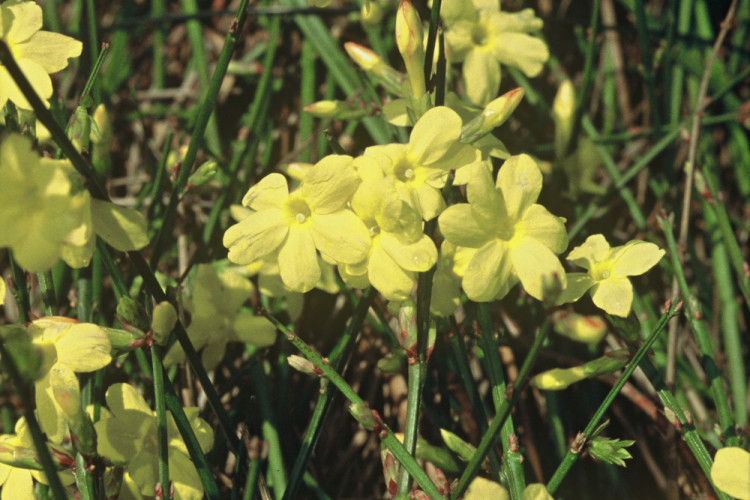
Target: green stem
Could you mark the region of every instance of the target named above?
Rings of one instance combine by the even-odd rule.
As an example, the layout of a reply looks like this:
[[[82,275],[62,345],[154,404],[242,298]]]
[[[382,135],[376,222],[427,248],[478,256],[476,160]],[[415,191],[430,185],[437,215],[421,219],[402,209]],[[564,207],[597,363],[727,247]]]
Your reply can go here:
[[[13,253],[11,249],[8,249],[9,259],[11,267],[12,277],[12,284],[11,288],[14,294],[19,312],[19,316],[22,323],[30,320],[29,312],[31,310],[28,284],[25,271],[21,268],[13,257]]]
[[[43,312],[45,316],[53,316],[57,315],[57,311],[56,304],[57,304],[54,286],[54,283],[51,270],[38,273],[37,274],[39,285],[42,296],[43,308]]]
[[[226,36],[224,44],[208,88],[202,99],[187,151],[184,157],[175,183],[173,187],[168,206],[163,216],[162,225],[153,247],[150,261],[152,265],[156,264],[170,239],[177,210],[177,206],[184,191],[199,148],[203,140],[204,134],[215,105],[217,96],[228,67],[244,21],[248,0],[241,0],[236,16]],[[200,41],[201,47],[203,42],[202,36]]]
[[[262,422],[261,427],[264,440],[268,447],[268,461],[267,474],[268,486],[272,489],[274,496],[277,500],[281,499],[287,484],[283,457],[278,430],[279,426],[273,408],[272,399],[269,390],[270,383],[267,375],[264,370],[263,361],[254,363],[251,369],[251,377],[258,399]]]
[[[479,303],[477,316],[480,327],[479,343],[484,355],[492,389],[492,395],[495,411],[499,411],[505,399],[506,384],[501,360],[498,351],[499,347],[493,325],[488,303]],[[523,471],[522,456],[517,446],[511,446],[511,441],[517,441],[512,418],[508,417],[501,429],[500,435],[503,452],[503,458],[504,472],[508,482],[511,498],[515,500],[520,500],[526,485]]]
[[[698,307],[699,301],[693,294],[687,283],[679,256],[671,225],[672,217],[665,219],[659,219],[665,238],[669,255],[672,263],[674,275],[678,282],[685,306],[687,318],[696,343],[701,354],[702,360],[711,389],[721,428],[721,436],[727,438],[727,444],[731,446],[738,440],[735,432],[733,415],[729,408],[727,394],[724,388],[724,384],[714,357],[714,349],[711,336],[702,318],[701,312]]]
[[[508,417],[512,408],[520,396],[520,392],[528,380],[530,373],[540,349],[547,338],[551,329],[549,319],[546,319],[536,336],[532,345],[519,371],[517,379],[506,391],[504,398],[475,452],[467,464],[451,496],[452,500],[458,499],[464,492],[476,474],[477,470],[489,451],[496,441],[497,435]]]
[[[332,388],[327,388],[319,397],[293,467],[284,495],[285,500],[296,498],[305,470],[319,438],[333,398],[336,393]],[[357,304],[355,311],[346,327],[342,336],[332,350],[328,357],[331,367],[338,372],[342,370],[351,354],[358,334],[371,305],[377,295],[377,290],[371,287]]]
[[[153,87],[157,89],[164,89],[165,81],[165,64],[164,51],[166,34],[165,23],[159,22],[154,25],[153,38]],[[166,14],[166,9],[165,0],[153,0],[151,4],[151,18],[158,19]]]
[[[352,405],[362,408],[367,408],[366,404],[343,378],[309,346],[291,330],[265,311],[264,316],[270,320],[281,332],[285,338],[301,351],[303,355],[317,367],[322,373],[344,396]],[[425,472],[417,463],[413,456],[409,454],[390,428],[384,422],[379,421],[379,436],[383,445],[390,451],[402,466],[406,468],[422,489],[432,498],[443,498]]]
[[[660,122],[660,117],[658,103],[656,96],[655,74],[650,53],[650,46],[648,32],[648,22],[645,11],[643,0],[635,0],[636,27],[643,70],[646,84],[649,109],[651,116],[651,121],[655,126],[659,126]]]
[[[161,360],[161,348],[156,345],[152,345],[150,349],[151,353],[154,387],[154,403],[156,414],[157,433],[158,451],[157,455],[158,477],[158,482],[161,486],[162,490],[168,492],[170,489],[169,476],[169,440],[167,430],[167,420],[164,383],[164,372]]]
[[[553,496],[562,481],[578,458],[585,444],[591,437],[607,410],[638,365],[651,348],[672,317],[677,314],[677,308],[673,304],[668,311],[662,316],[657,326],[646,341],[640,347],[603,401],[582,433],[576,439],[574,445],[569,448],[564,458],[547,484],[547,489]]]

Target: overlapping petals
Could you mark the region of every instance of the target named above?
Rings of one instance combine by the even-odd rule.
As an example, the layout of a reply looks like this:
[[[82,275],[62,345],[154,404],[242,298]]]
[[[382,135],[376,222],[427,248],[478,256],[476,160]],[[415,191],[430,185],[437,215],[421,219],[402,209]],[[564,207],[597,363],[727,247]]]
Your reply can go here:
[[[564,283],[564,272],[556,255],[567,247],[567,236],[562,219],[551,214],[543,207],[535,203],[541,190],[542,178],[536,163],[526,154],[509,158],[500,170],[494,188],[489,172],[479,168],[467,187],[468,204],[459,204],[449,207],[439,218],[440,229],[447,240],[458,246],[477,249],[463,272],[462,286],[470,299],[477,301],[489,301],[504,296],[519,279],[529,295],[542,300],[546,281],[558,279]]]

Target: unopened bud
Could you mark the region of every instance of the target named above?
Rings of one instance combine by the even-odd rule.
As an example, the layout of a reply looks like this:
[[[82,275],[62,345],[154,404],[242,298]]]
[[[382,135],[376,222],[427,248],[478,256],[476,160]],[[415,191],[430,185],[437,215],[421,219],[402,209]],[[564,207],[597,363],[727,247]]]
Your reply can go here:
[[[153,336],[153,340],[158,344],[162,345],[166,344],[170,334],[174,327],[178,318],[176,310],[170,303],[165,301],[160,303],[154,308],[152,318],[151,328]]]
[[[565,369],[557,368],[543,372],[535,376],[531,379],[530,384],[538,389],[555,391],[564,389],[576,382],[583,380],[587,378],[585,372],[584,365],[574,367]]]
[[[217,163],[212,160],[203,163],[189,176],[186,187],[186,191],[203,185],[214,177],[218,170]]]
[[[378,67],[385,64],[380,56],[372,50],[359,44],[352,42],[346,42],[344,47],[350,58],[366,72],[377,72]]]
[[[287,357],[287,361],[290,366],[296,370],[302,373],[308,374],[312,374],[316,373],[316,368],[314,364],[310,361],[302,356],[296,355],[291,355]]]
[[[368,110],[359,103],[335,100],[326,100],[313,103],[303,108],[305,112],[319,118],[325,118],[341,120],[350,120],[360,118],[368,114]]]
[[[362,6],[361,11],[361,16],[360,21],[365,28],[371,28],[379,26],[385,15],[385,10],[381,4],[377,2],[370,2]]]
[[[490,129],[500,126],[508,119],[524,97],[525,93],[524,88],[518,87],[506,93],[486,105],[482,113],[484,120],[484,124],[483,128]]]
[[[476,450],[476,448],[459,437],[455,434],[445,429],[441,429],[440,432],[442,438],[449,450],[453,452],[463,461],[468,462],[473,456]]]
[[[589,316],[563,311],[557,311],[551,315],[555,331],[559,334],[567,337],[573,340],[589,344],[597,344],[607,334],[607,323],[601,316]]]
[[[146,316],[145,311],[141,305],[133,299],[127,296],[122,296],[118,302],[116,310],[116,318],[122,323],[124,328],[129,331],[134,328],[140,331],[145,331],[149,329],[149,323]]]
[[[572,82],[566,78],[561,84],[555,97],[553,104],[553,115],[556,126],[555,131],[555,143],[556,153],[559,158],[563,158],[566,154],[566,150],[572,134],[575,108],[576,104],[575,99],[575,94]]]
[[[395,33],[396,41],[399,51],[403,58],[411,86],[412,95],[417,101],[426,93],[426,89],[423,70],[425,57],[423,41],[423,26],[419,14],[409,0],[401,0],[396,17]]]
[[[349,411],[352,415],[363,427],[369,431],[373,431],[375,424],[375,416],[373,413],[373,411],[363,404],[353,404],[349,406]]]

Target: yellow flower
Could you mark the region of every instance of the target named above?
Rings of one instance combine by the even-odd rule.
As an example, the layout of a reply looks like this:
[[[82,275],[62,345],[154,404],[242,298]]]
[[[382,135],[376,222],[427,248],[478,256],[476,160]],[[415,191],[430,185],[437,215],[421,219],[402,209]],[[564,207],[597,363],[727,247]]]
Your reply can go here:
[[[271,345],[276,339],[275,327],[265,318],[256,316],[248,311],[239,308],[253,295],[253,285],[249,280],[232,270],[226,270],[219,274],[211,264],[199,264],[193,284],[192,300],[187,303],[187,308],[192,314],[192,319],[187,331],[188,335],[196,350],[202,350],[202,363],[207,370],[215,369],[224,357],[227,343],[231,341],[245,342],[260,347]],[[179,344],[174,344],[165,357],[164,365],[176,364],[184,359],[184,353]]]
[[[102,408],[101,418],[95,425],[98,442],[97,443],[98,453],[116,464],[126,464],[126,469],[123,488],[128,488],[132,495],[141,495],[154,496],[158,477],[158,448],[156,415],[135,388],[126,384],[115,384],[109,387],[105,396],[109,410]],[[168,440],[168,462],[170,477],[174,484],[175,500],[198,500],[202,498],[203,490],[202,484],[171,414],[168,414],[167,428]],[[213,434],[209,424],[198,417],[199,409],[192,407],[184,410],[204,454],[211,448],[213,441]]]
[[[11,0],[3,3],[0,7],[0,36],[8,46],[20,68],[40,98],[45,101],[52,96],[53,90],[49,74],[62,70],[68,65],[68,58],[80,56],[82,48],[81,42],[60,34],[41,30],[42,26],[42,9],[33,1]],[[0,66],[0,108],[10,99],[18,107],[24,109],[32,108],[4,66]]]
[[[69,160],[56,160],[40,157],[32,151],[30,141],[23,136],[11,134],[0,147],[0,210],[0,246],[9,246],[14,252],[14,256],[21,266],[31,271],[43,271],[53,266],[60,257],[72,267],[80,268],[89,264],[95,245],[94,233],[100,236],[111,246],[123,251],[140,249],[148,243],[145,218],[135,210],[118,207],[105,201],[93,199],[84,187],[84,180],[74,169]]]
[[[712,481],[718,489],[727,494],[740,500],[750,500],[750,453],[738,447],[726,447],[717,451],[710,473]]]
[[[558,300],[559,304],[576,301],[588,290],[596,306],[612,315],[625,317],[630,313],[633,297],[633,288],[628,277],[643,274],[659,262],[666,252],[654,244],[638,240],[633,240],[622,246],[611,248],[602,234],[588,236],[584,243],[571,251],[567,259],[583,268],[588,269],[588,273],[568,273],[567,278],[567,286]]]
[[[532,9],[525,9],[516,13],[500,12],[499,2],[489,2],[481,0],[446,0],[442,5],[441,14],[446,24],[446,41],[451,62],[463,62],[463,75],[468,97],[476,104],[482,106],[497,96],[501,81],[500,64],[517,67],[528,76],[537,76],[549,56],[549,50],[543,41],[528,34],[539,31],[542,26],[542,20],[536,17]]]
[[[62,243],[79,224],[85,208],[84,200],[71,196],[72,185],[65,168],[68,160],[55,160],[39,157],[32,151],[30,140],[12,133],[0,146],[0,238],[0,246],[10,247],[14,253],[14,257],[22,267],[31,271],[43,271],[53,266],[59,257]]]
[[[534,160],[527,155],[518,155],[508,159],[499,171],[495,186],[487,169],[477,169],[467,188],[468,202],[450,206],[439,218],[439,227],[446,239],[458,246],[476,249],[467,266],[456,274],[463,275],[462,286],[470,299],[483,302],[501,298],[520,280],[525,290],[533,297],[543,300],[545,281],[557,277],[564,285],[565,273],[556,255],[566,248],[568,241],[563,219],[550,214],[545,207],[535,203],[542,188],[542,176]]]
[[[47,434],[49,440],[56,443],[62,442],[63,437],[67,434],[66,423],[68,419],[79,418],[80,403],[78,379],[75,374],[95,371],[109,364],[111,360],[111,343],[103,329],[95,324],[87,323],[79,323],[73,319],[61,317],[45,317],[37,320],[29,325],[28,330],[34,344],[43,350],[43,376],[35,383],[35,393],[37,410],[42,428]]]
[[[468,488],[464,496],[464,500],[480,500],[485,499],[504,500],[508,500],[510,497],[507,491],[504,487],[497,483],[478,476],[473,479]]]
[[[254,210],[252,214],[228,229],[224,234],[223,243],[229,250],[229,260],[242,265],[250,264],[277,250],[281,279],[292,291],[305,292],[313,288],[319,281],[321,274],[316,251],[319,250],[326,261],[348,264],[354,264],[363,260],[369,251],[370,239],[367,229],[359,218],[346,206],[361,180],[352,166],[352,158],[344,155],[330,155],[318,162],[306,175],[298,190],[289,193],[286,178],[278,173],[269,174],[248,191],[243,199],[243,205]]]
[[[457,142],[461,134],[462,121],[458,114],[449,108],[440,106],[430,109],[417,122],[412,130],[408,144],[393,144],[368,147],[364,155],[377,160],[386,176],[393,178],[400,197],[414,208],[424,220],[429,220],[440,214],[446,206],[440,191],[446,181],[449,171],[473,163],[476,159],[476,148]]]
[[[15,435],[8,434],[0,435],[0,449],[5,454],[6,450],[12,450],[8,458],[19,466],[15,466],[0,462],[0,500],[33,500],[37,498],[34,492],[34,480],[44,484],[48,484],[46,476],[41,470],[41,465],[31,437],[28,432],[25,419],[21,417],[15,424]],[[62,470],[58,474],[63,486],[70,486],[76,481],[70,470]]]
[[[393,301],[401,301],[410,296],[415,281],[415,273],[429,270],[437,261],[437,251],[432,240],[422,232],[422,220],[415,210],[399,197],[392,177],[385,177],[377,181],[364,182],[357,191],[352,201],[352,207],[368,229],[372,239],[372,243],[368,258],[352,266],[344,266],[342,274],[345,278],[351,275],[366,275],[370,283],[382,293],[386,299]]]

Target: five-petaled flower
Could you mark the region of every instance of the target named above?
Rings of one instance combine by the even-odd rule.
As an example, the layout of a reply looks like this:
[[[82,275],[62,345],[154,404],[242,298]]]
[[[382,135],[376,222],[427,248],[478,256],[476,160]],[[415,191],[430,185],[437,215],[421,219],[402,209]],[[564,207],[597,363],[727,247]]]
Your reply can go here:
[[[289,193],[286,177],[277,173],[269,174],[247,192],[242,201],[243,205],[255,211],[224,233],[223,243],[229,250],[229,260],[246,266],[277,250],[281,279],[291,290],[305,292],[317,285],[321,275],[316,250],[320,251],[324,259],[330,262],[354,264],[363,260],[367,255],[370,245],[370,237],[364,223],[346,206],[361,180],[352,166],[352,158],[345,155],[329,155],[318,162],[307,174],[299,189]]]
[[[136,389],[128,384],[119,383],[110,386],[106,393],[105,397],[109,411],[102,409],[101,418],[95,425],[98,440],[97,445],[99,454],[115,464],[126,466],[121,493],[121,498],[141,498],[141,495],[154,496],[158,477],[158,443],[156,415]],[[170,478],[174,484],[175,500],[197,500],[203,498],[203,486],[173,418],[169,413],[167,422],[168,446],[168,463]],[[204,454],[211,448],[213,441],[213,433],[209,425],[198,416],[200,410],[194,407],[184,408],[186,416]]]
[[[659,262],[665,253],[656,244],[638,240],[633,240],[622,246],[611,248],[602,234],[597,234],[588,237],[584,243],[571,251],[566,259],[589,271],[586,273],[568,273],[567,278],[567,286],[558,300],[559,304],[577,301],[586,291],[590,291],[594,304],[601,309],[613,315],[625,317],[630,313],[633,297],[633,288],[628,277],[643,274]]]
[[[542,176],[537,164],[527,154],[510,157],[501,168],[494,187],[489,172],[485,169],[477,169],[474,177],[467,185],[468,202],[450,206],[439,218],[439,227],[446,239],[458,246],[476,249],[464,271],[462,285],[469,298],[481,302],[502,298],[518,280],[530,295],[540,300],[544,298],[545,283],[559,278],[564,287],[565,275],[557,255],[566,249],[568,241],[563,219],[555,216],[536,202],[542,187]]]
[[[18,65],[39,97],[45,101],[51,97],[53,92],[52,84],[49,74],[62,70],[68,65],[68,58],[80,56],[82,49],[82,43],[67,36],[42,30],[42,9],[33,1],[11,0],[3,3],[0,7],[0,37],[8,46]],[[5,67],[0,65],[0,108],[9,100],[21,109],[31,109],[30,105]]]

